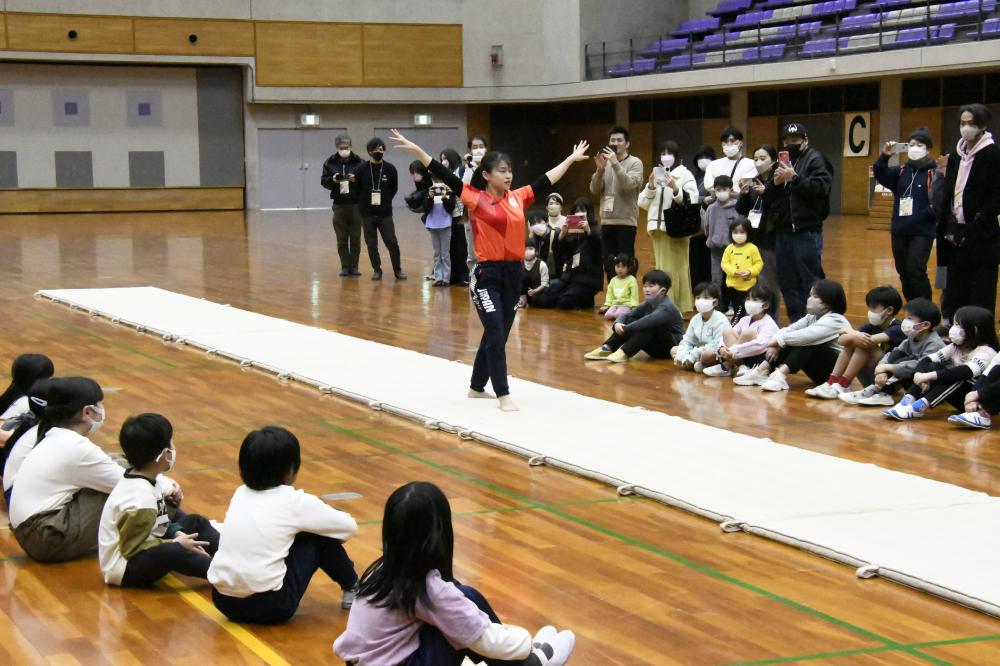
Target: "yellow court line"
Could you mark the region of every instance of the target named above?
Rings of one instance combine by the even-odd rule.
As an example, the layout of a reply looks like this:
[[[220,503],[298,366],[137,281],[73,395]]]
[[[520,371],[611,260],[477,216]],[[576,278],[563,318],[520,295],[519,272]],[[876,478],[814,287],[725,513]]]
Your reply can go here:
[[[172,575],[169,575],[163,579],[169,587],[179,594],[181,598],[205,616],[212,620],[267,664],[271,666],[291,666],[289,662],[279,655],[268,645],[242,626],[230,621],[221,613],[210,602]]]

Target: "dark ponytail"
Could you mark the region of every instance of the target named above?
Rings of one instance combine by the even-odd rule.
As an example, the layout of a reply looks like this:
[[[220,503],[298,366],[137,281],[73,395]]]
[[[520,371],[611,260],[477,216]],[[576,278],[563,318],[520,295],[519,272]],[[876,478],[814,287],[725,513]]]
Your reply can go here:
[[[86,406],[95,405],[103,400],[104,396],[100,386],[94,380],[84,377],[63,377],[51,379],[48,383],[48,391],[47,404],[39,424],[37,441],[40,441],[51,428],[70,424]]]
[[[11,383],[0,397],[0,413],[4,412],[19,398],[26,396],[36,381],[52,377],[54,373],[54,366],[52,362],[47,356],[39,354],[22,354],[14,360],[11,370]]]
[[[9,454],[18,440],[28,431],[37,425],[44,414],[47,403],[49,379],[40,379],[32,386],[28,394],[30,411],[11,420],[4,424],[5,427],[13,425],[13,432],[7,440],[0,456],[0,474],[2,474]],[[13,424],[16,419],[16,425]]]

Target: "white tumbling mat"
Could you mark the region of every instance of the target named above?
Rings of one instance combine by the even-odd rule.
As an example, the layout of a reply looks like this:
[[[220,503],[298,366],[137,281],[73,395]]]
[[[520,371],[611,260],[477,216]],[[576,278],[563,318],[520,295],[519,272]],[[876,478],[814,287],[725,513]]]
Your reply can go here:
[[[466,438],[475,439],[527,457],[532,464],[547,464],[615,485],[620,492],[643,495],[715,520],[727,531],[743,530],[787,543],[857,567],[859,576],[883,576],[1000,617],[1000,567],[994,562],[1000,549],[1000,499],[961,487],[751,437],[661,413],[614,403],[514,378],[510,387],[522,412],[500,413],[494,400],[469,400],[466,395],[471,368],[464,364],[247,311],[151,287],[111,289],[46,290],[37,295],[92,314],[275,373]]]

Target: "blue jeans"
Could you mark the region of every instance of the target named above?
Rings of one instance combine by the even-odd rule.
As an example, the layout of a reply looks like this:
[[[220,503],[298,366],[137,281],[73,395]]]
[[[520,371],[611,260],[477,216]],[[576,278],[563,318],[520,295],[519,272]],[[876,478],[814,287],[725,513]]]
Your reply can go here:
[[[823,244],[822,232],[812,231],[802,231],[794,233],[780,232],[776,234],[775,253],[779,282],[790,323],[806,316],[806,302],[811,286],[817,281],[825,277],[821,259]]]

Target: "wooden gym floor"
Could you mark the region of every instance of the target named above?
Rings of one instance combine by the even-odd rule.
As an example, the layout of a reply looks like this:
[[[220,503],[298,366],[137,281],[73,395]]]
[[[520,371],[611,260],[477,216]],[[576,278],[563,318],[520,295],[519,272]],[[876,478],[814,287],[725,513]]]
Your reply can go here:
[[[409,423],[307,389],[32,298],[36,289],[152,285],[471,364],[481,330],[463,289],[435,289],[422,280],[431,248],[425,233],[410,213],[396,216],[410,281],[373,283],[364,252],[361,279],[341,280],[328,212],[307,212],[23,216],[0,218],[0,298],[5,324],[0,341],[0,367],[22,352],[44,352],[54,359],[58,374],[84,374],[117,391],[107,394],[108,423],[95,440],[112,451],[122,419],[140,411],[161,411],[174,422],[179,459],[174,475],[186,489],[185,509],[221,519],[238,479],[236,452],[245,433],[266,423],[280,423],[297,432],[304,446],[304,465],[297,484],[314,494],[357,490],[364,498],[337,504],[357,517],[361,530],[347,547],[361,572],[378,554],[383,500],[400,484],[418,478],[443,486],[455,511],[457,576],[483,591],[504,619],[534,629],[547,622],[575,630],[579,638],[573,664],[699,664],[808,662],[834,664],[1000,664],[1000,621],[885,581],[855,579],[852,569],[746,534],[722,534],[715,524],[646,500],[616,497],[613,489]],[[334,663],[330,645],[347,621],[334,585],[318,575],[291,624],[270,628],[230,625],[215,612],[203,581],[173,579],[148,592],[104,587],[96,560],[46,566],[26,561],[6,526],[0,532],[0,664]],[[944,409],[918,424],[886,423],[876,412],[803,398],[800,378],[789,393],[769,394],[678,371],[667,363],[585,364],[580,356],[602,340],[607,328],[595,314],[528,311],[519,316],[507,348],[513,375],[627,404],[639,404],[701,422],[997,494],[999,459],[996,434],[955,432],[944,423]],[[829,276],[846,283],[852,320],[863,319],[865,290],[895,280],[886,232],[867,231],[864,218],[840,218],[827,225],[825,263]],[[643,234],[640,259],[648,267],[650,251]]]

